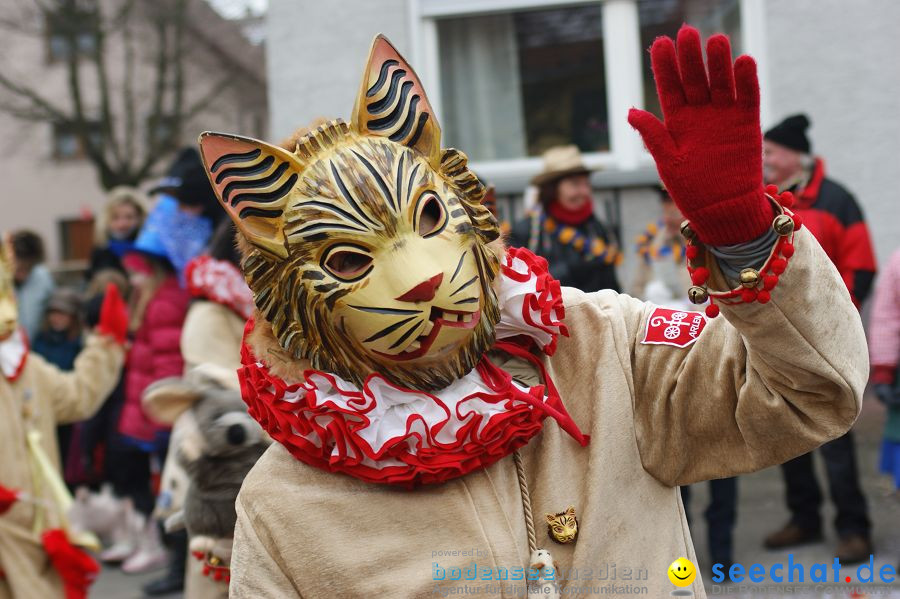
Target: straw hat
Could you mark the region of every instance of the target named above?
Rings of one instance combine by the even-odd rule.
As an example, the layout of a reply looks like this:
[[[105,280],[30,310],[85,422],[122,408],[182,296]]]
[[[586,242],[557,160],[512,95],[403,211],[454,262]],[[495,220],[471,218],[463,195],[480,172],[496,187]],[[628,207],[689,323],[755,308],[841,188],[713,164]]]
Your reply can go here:
[[[543,170],[533,177],[530,182],[533,186],[540,186],[567,176],[579,174],[588,174],[594,170],[587,167],[582,160],[581,154],[576,145],[555,146],[545,151],[542,156],[543,160]]]

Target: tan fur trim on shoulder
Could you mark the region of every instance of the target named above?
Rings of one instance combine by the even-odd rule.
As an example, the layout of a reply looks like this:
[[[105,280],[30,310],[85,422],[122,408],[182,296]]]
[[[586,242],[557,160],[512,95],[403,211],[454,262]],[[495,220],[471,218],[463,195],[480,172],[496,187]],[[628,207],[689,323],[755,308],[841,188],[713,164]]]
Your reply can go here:
[[[264,363],[272,374],[288,382],[298,382],[302,380],[304,371],[311,367],[309,360],[292,358],[280,345],[273,332],[271,326],[257,309],[254,314],[255,324],[253,331],[247,336],[246,340],[257,359]]]

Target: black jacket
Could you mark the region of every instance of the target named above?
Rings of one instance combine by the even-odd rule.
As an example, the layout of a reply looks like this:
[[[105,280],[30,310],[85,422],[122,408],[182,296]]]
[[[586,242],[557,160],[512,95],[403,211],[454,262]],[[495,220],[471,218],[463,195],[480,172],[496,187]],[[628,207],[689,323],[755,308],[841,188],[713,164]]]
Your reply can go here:
[[[620,291],[614,264],[605,263],[602,259],[590,258],[570,245],[562,244],[555,235],[549,234],[541,229],[538,214],[518,221],[511,230],[508,242],[513,246],[529,249],[548,260],[551,275],[560,281],[563,286],[573,287],[589,292],[605,289]],[[575,228],[582,234],[589,238],[600,238],[607,244],[614,242],[602,223],[593,216]],[[532,228],[538,230],[538,240],[531,240]]]

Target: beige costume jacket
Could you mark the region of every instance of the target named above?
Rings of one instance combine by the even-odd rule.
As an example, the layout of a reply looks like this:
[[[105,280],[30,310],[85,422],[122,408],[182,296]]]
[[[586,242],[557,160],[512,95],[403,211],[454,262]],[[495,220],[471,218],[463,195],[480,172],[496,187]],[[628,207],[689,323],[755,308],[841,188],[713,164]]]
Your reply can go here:
[[[860,318],[836,269],[805,228],[795,235],[796,252],[769,303],[722,306],[722,315],[708,321],[696,341],[687,347],[643,343],[654,306],[606,290],[590,294],[564,289],[566,320],[571,336],[560,340],[558,352],[545,362],[573,419],[593,439],[583,448],[548,418],[541,433],[522,449],[538,529],[538,543],[551,551],[563,574],[562,586],[600,595],[600,587],[616,586],[619,594],[662,597],[674,590],[666,568],[681,555],[697,563],[677,485],[750,472],[788,460],[846,432],[856,419],[868,371],[867,350]],[[410,491],[371,484],[312,468],[292,458],[280,444],[274,444],[247,477],[238,500],[238,518],[232,567],[231,596],[238,599],[364,597],[430,597],[476,589],[485,597],[523,597],[524,581],[496,581],[498,573],[525,565],[529,557],[523,508],[512,457],[447,483]],[[576,508],[580,533],[575,543],[560,546],[548,540],[542,514],[560,512],[570,505]],[[470,574],[473,562],[477,567],[476,580],[449,580],[453,567]],[[706,597],[699,574],[692,586],[695,597]],[[492,571],[492,581],[482,580],[485,571]]]
[[[59,469],[59,450],[57,444],[56,425],[87,419],[97,410],[113,389],[119,377],[125,354],[120,346],[105,337],[91,336],[76,360],[73,371],[64,373],[36,354],[30,353],[21,375],[12,383],[0,376],[0,484],[24,492],[50,504],[46,507],[19,500],[4,514],[0,515],[0,569],[5,573],[0,579],[0,599],[35,597],[63,597],[62,584],[42,548],[40,536],[44,530],[60,527],[61,521],[52,496],[44,481],[35,479],[26,439],[27,432],[33,429],[40,432],[43,449],[55,469]]]
[[[231,374],[229,378],[222,383],[237,388],[238,382],[235,373],[240,364],[240,347],[245,321],[228,307],[211,301],[199,300],[192,303],[185,319],[180,342],[182,356],[185,362],[185,372],[202,364],[212,364]],[[197,429],[193,414],[188,408],[174,421],[169,448],[162,475],[161,488],[168,498],[165,508],[157,507],[157,516],[162,519],[183,508],[189,482],[188,476],[176,459],[177,449],[183,439]],[[203,563],[189,555],[186,574],[185,599],[212,599],[227,597],[227,584],[202,576]],[[152,411],[154,407],[145,403],[145,407]]]

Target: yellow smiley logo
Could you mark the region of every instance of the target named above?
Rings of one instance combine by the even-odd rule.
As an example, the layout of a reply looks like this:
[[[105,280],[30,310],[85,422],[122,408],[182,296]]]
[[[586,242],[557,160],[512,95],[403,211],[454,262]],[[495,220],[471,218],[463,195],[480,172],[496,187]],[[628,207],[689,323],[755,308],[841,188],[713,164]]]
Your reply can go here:
[[[684,587],[690,585],[694,580],[696,576],[696,569],[693,563],[683,557],[674,561],[668,568],[668,576],[672,584],[679,587]]]

